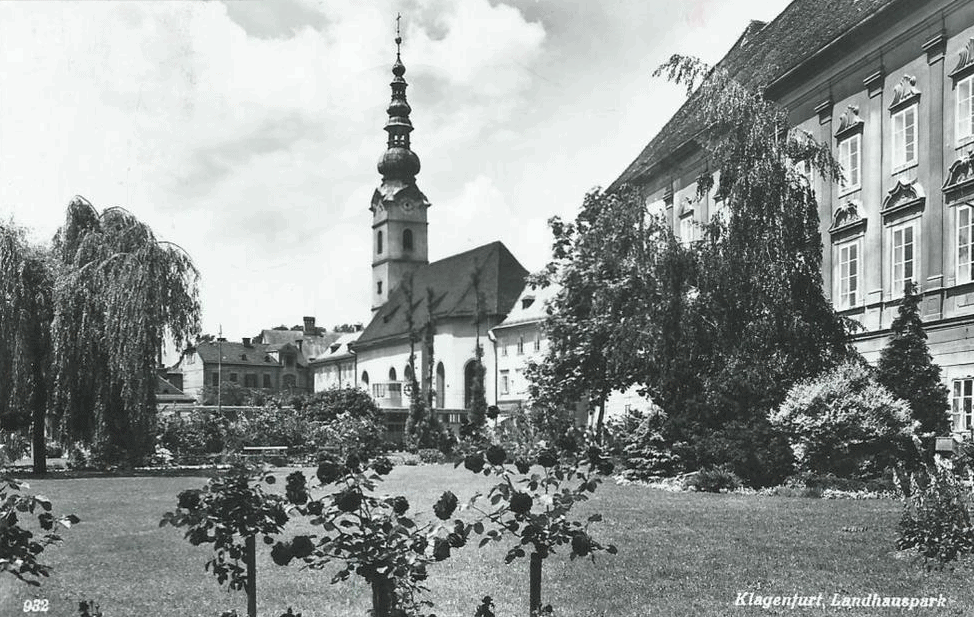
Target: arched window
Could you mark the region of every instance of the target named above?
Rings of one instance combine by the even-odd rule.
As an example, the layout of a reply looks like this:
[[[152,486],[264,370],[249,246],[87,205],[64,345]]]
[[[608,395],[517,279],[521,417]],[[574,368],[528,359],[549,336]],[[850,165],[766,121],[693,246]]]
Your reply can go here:
[[[369,376],[367,371],[363,371],[361,376],[361,380],[364,385],[366,389],[368,389],[369,383]]]
[[[394,367],[390,367],[389,372],[389,382],[393,382],[397,381],[397,375],[396,371]]]
[[[383,233],[380,229],[377,233],[377,254],[383,254]]]
[[[412,370],[410,366],[406,365],[403,372],[404,377],[404,381],[409,382],[413,381],[412,380]]]
[[[435,384],[436,400],[436,408],[441,409],[445,408],[445,369],[443,363],[439,362],[436,369],[436,380]]]
[[[411,230],[407,228],[403,231],[402,242],[404,251],[412,251],[414,247],[413,238],[413,234]]]
[[[475,378],[476,362],[472,360],[466,364],[464,371],[464,409],[471,409],[473,398],[473,386]]]

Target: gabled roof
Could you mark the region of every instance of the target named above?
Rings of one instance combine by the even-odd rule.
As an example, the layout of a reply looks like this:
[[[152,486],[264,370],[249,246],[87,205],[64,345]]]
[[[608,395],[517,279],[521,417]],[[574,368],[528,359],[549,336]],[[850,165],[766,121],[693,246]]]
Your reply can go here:
[[[298,347],[298,341],[301,341],[300,348],[305,358],[317,358],[327,354],[332,343],[339,338],[340,334],[335,332],[328,332],[324,331],[319,334],[307,334],[302,330],[284,330],[264,329],[259,336],[262,343],[269,345],[281,345],[288,342]]]
[[[434,290],[433,317],[438,320],[463,317],[472,319],[476,313],[477,301],[472,278],[475,272],[480,271],[481,309],[487,317],[497,319],[507,315],[525,285],[526,270],[501,242],[497,241],[420,267],[412,274],[414,327],[419,330],[427,320],[427,288]],[[353,347],[360,347],[386,339],[408,335],[406,296],[403,285],[399,285],[391,293],[388,301],[378,310]]]
[[[355,356],[351,350],[350,344],[355,342],[361,336],[362,332],[358,331],[359,332],[345,333],[332,343],[327,353],[310,360],[312,364],[319,364],[341,360]]]
[[[221,362],[220,357],[222,351],[222,365],[233,365],[274,367],[280,366],[280,362],[270,353],[278,351],[284,347],[293,345],[289,343],[271,345],[256,343],[246,347],[243,343],[227,341],[221,342],[214,341],[197,343],[196,351],[205,364],[216,364]],[[297,364],[304,366],[306,362],[301,352],[295,347],[297,354]]]
[[[548,317],[547,306],[548,302],[555,297],[561,289],[559,285],[553,283],[545,287],[534,288],[530,284],[526,286],[503,322],[494,327],[493,330],[501,329],[506,327],[538,322],[542,322]]]
[[[866,20],[888,10],[899,4],[909,4],[908,0],[794,0],[770,23],[762,27],[759,22],[751,22],[741,37],[717,65],[740,83],[753,87],[765,87],[809,59],[833,42],[854,30]],[[696,97],[692,95],[619,177],[606,190],[614,191],[647,175],[653,168],[693,139],[704,124]]]

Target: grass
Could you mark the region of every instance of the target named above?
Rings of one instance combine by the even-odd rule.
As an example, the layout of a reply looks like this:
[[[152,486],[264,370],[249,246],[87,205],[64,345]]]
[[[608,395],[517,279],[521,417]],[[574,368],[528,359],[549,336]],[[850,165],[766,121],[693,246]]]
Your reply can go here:
[[[910,614],[974,615],[974,590],[969,586],[970,569],[933,574],[893,550],[900,503],[892,501],[835,501],[795,498],[676,493],[604,484],[589,503],[583,504],[579,516],[601,511],[605,521],[592,525],[596,538],[619,545],[619,556],[599,556],[595,563],[554,555],[544,566],[544,600],[555,605],[559,615],[623,617],[833,614],[846,616],[908,613],[899,609],[806,609],[734,607],[738,592],[783,595],[831,595],[947,596],[947,608],[914,610]],[[114,477],[32,480],[30,490],[51,497],[57,511],[77,513],[83,523],[65,533],[65,542],[43,554],[55,572],[40,588],[30,588],[6,576],[0,583],[0,615],[22,615],[24,599],[47,598],[51,615],[75,615],[78,600],[95,599],[107,617],[215,617],[230,607],[244,613],[244,595],[227,593],[202,569],[210,549],[192,546],[182,539],[182,530],[158,527],[160,515],[174,507],[177,492],[203,484],[203,477]],[[477,549],[475,541],[430,571],[431,598],[440,617],[472,616],[481,596],[488,594],[495,598],[498,617],[522,616],[527,612],[527,560],[503,565],[506,544]],[[290,605],[307,617],[366,616],[370,592],[360,581],[329,585],[333,567],[320,572],[273,565],[266,546],[259,543],[258,586],[260,615],[276,617]],[[486,486],[484,479],[452,466],[398,467],[385,484],[385,492],[405,494],[414,507],[427,512],[441,491],[449,488],[463,498]]]

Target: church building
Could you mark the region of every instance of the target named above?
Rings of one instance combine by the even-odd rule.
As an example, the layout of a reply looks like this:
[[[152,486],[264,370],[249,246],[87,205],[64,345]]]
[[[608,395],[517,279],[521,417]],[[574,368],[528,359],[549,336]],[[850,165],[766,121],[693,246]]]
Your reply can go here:
[[[406,94],[405,69],[398,50],[402,38],[396,37],[397,55],[392,69],[391,100],[387,110],[387,147],[378,164],[381,180],[371,199],[372,273],[371,281],[372,319],[358,336],[312,363],[316,391],[349,382],[347,366],[353,365],[354,385],[369,391],[386,414],[390,437],[403,430],[410,400],[411,370],[417,371],[417,380],[424,392],[432,392],[434,407],[443,422],[456,430],[471,404],[471,388],[478,344],[482,351],[484,367],[488,367],[485,388],[488,404],[496,404],[494,348],[488,338],[489,330],[503,321],[524,289],[527,271],[499,240],[431,263],[428,258],[429,242],[428,210],[432,205],[416,183],[421,161],[411,147],[410,135],[413,130]],[[411,350],[415,355],[412,367],[409,361]]]

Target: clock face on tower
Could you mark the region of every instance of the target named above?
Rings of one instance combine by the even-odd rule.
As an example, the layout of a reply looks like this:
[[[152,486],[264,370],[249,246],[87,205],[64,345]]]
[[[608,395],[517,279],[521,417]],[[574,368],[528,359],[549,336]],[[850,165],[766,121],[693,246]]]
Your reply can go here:
[[[404,199],[401,204],[403,211],[408,213],[412,211],[415,205],[413,201],[409,199]]]

